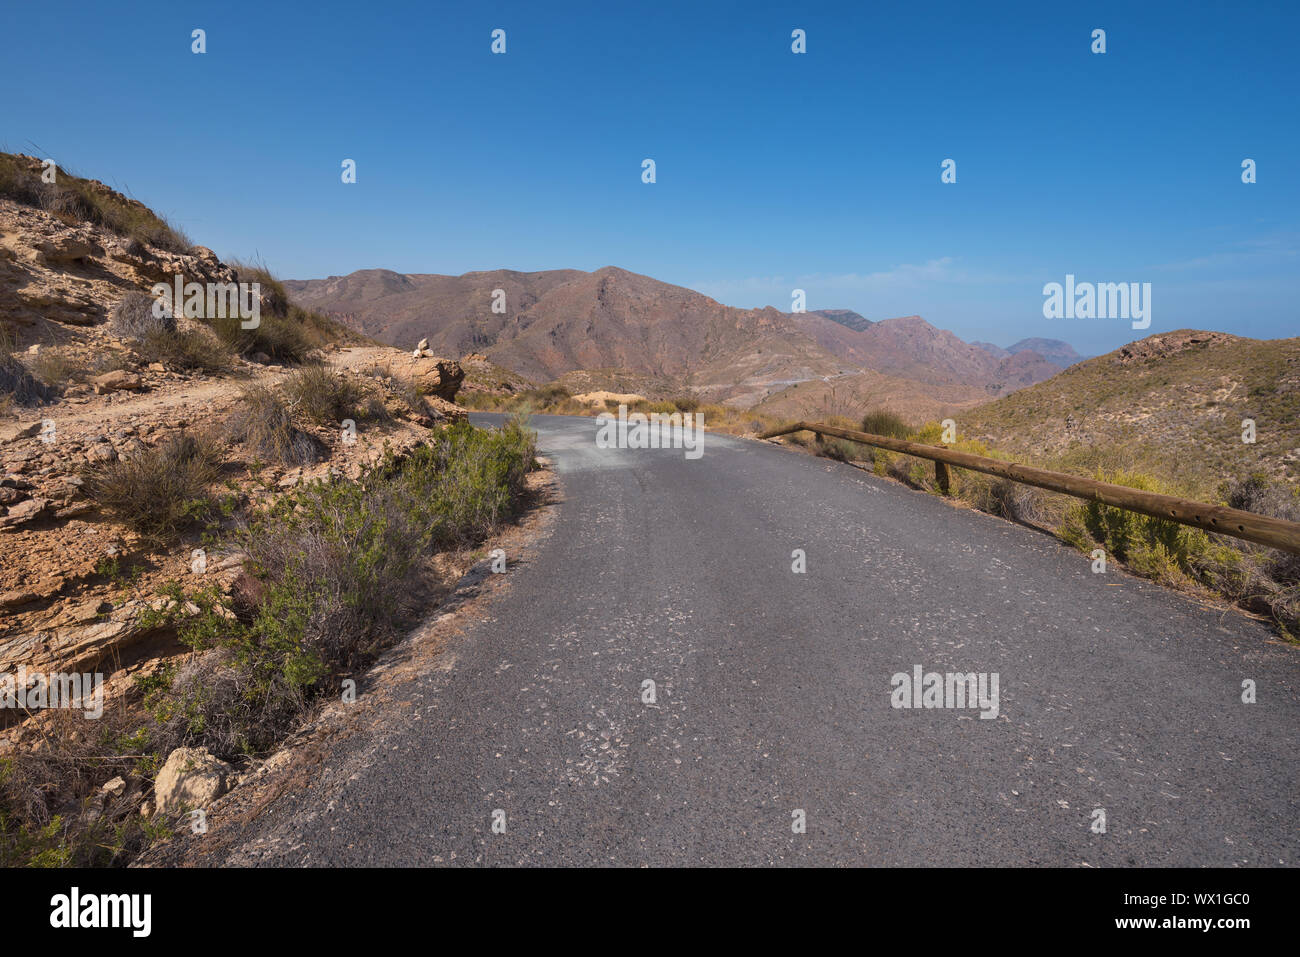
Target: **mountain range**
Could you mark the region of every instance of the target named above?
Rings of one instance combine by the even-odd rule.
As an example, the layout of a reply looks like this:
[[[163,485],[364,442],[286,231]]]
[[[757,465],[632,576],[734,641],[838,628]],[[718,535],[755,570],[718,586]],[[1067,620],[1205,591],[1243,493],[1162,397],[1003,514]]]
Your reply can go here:
[[[1068,344],[1053,340],[1024,340],[1005,350],[964,341],[916,316],[871,320],[855,312],[837,309],[792,314],[770,307],[747,309],[727,306],[701,293],[612,266],[593,271],[563,270],[528,272],[497,270],[451,276],[370,269],[325,279],[284,281],[294,300],[346,321],[360,331],[390,345],[409,349],[426,337],[433,352],[453,357],[482,352],[494,363],[540,383],[577,370],[618,370],[661,378],[709,399],[749,407],[802,383],[837,383],[864,375],[883,402],[904,401],[923,416],[966,407],[1046,379],[1080,357]]]

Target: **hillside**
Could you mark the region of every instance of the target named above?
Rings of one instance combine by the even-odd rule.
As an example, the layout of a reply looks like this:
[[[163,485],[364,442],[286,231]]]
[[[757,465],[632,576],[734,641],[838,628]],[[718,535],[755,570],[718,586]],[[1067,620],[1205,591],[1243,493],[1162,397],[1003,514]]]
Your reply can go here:
[[[855,331],[862,331],[872,325],[872,321],[851,310],[837,309],[814,310],[810,314],[831,320]]]
[[[423,595],[427,606],[473,562],[463,548],[481,541],[519,501],[532,441],[521,429],[489,433],[469,428],[454,399],[463,374],[457,364],[372,343],[352,329],[295,303],[265,268],[223,262],[135,201],[99,183],[65,173],[45,184],[39,160],[0,153],[0,633],[0,674],[91,672],[103,678],[100,720],[89,722],[56,702],[0,709],[0,864],[118,862],[176,821],[164,804],[168,759],[179,775],[193,754],[220,765],[274,745],[321,692],[323,675],[362,666],[403,627],[411,597]],[[175,310],[161,308],[153,284],[199,289]],[[217,287],[237,288],[249,315],[214,308]],[[495,388],[515,384],[486,366],[476,371]],[[434,465],[437,456],[455,456],[456,475]],[[446,526],[452,499],[466,510]]]
[[[1145,338],[1102,356],[1080,362],[1050,379],[965,412],[959,419],[961,434],[1014,455],[1069,464],[1136,468],[1179,480],[1195,488],[1214,491],[1220,483],[1258,471],[1291,483],[1300,482],[1300,339],[1256,340],[1215,332],[1181,330]],[[1246,417],[1256,420],[1257,442],[1242,443],[1242,421]]]
[[[779,419],[819,420],[831,416],[842,416],[858,420],[866,411],[886,408],[910,423],[918,423],[950,416],[975,407],[987,399],[987,392],[977,387],[958,385],[937,385],[871,371],[866,371],[797,383],[765,396],[753,406],[752,411]]]
[[[492,362],[535,381],[549,381],[577,370],[616,369],[696,386],[717,396],[734,397],[740,386],[791,381],[839,371],[836,359],[799,332],[789,316],[774,309],[734,310],[698,293],[612,267],[590,273],[568,270],[528,273],[500,270],[455,276],[401,275],[377,269],[326,280],[290,281],[285,285],[299,300],[351,323],[368,334],[400,347],[427,337],[433,351],[457,356],[469,351],[484,353]],[[505,290],[505,313],[492,312],[495,289]]]
[[[265,269],[222,263],[211,250],[194,245],[140,204],[95,181],[62,174],[56,190],[40,190],[39,162],[0,153],[0,393],[0,531],[5,537],[5,560],[0,565],[0,665],[9,670],[20,664],[98,664],[107,657],[134,667],[169,646],[165,634],[140,622],[140,611],[188,559],[189,551],[131,524],[119,504],[91,495],[91,473],[141,460],[198,431],[221,447],[223,482],[243,503],[259,502],[307,477],[356,474],[384,440],[399,451],[422,439],[430,425],[461,413],[437,396],[428,407],[412,402],[387,378],[363,374],[378,363],[411,370],[431,363],[367,341],[345,326],[292,304]],[[150,286],[179,277],[199,284],[249,280],[260,284],[260,321],[250,331],[215,319],[151,318]],[[290,413],[264,390],[291,388],[300,370],[319,364],[336,371],[338,395],[299,395],[292,403],[308,410],[319,399],[327,412]],[[137,568],[133,600],[122,603],[117,584],[101,571],[108,560]],[[340,433],[339,422],[350,414],[367,440],[349,444]],[[265,421],[231,425],[252,402]],[[165,511],[168,503],[144,496],[137,507]],[[330,374],[309,377],[313,390],[330,389]],[[293,448],[275,445],[278,428]],[[142,301],[143,315],[126,307]]]
[[[743,309],[726,306],[697,292],[612,266],[590,273],[568,270],[528,273],[500,270],[453,276],[400,274],[373,269],[329,279],[290,281],[285,285],[300,301],[346,321],[370,335],[401,348],[427,337],[433,350],[456,357],[472,351],[533,381],[550,381],[576,371],[611,370],[655,378],[668,392],[693,391],[711,400],[744,407],[762,401],[792,385],[871,370],[876,386],[885,381],[899,386],[887,399],[925,394],[924,386],[942,386],[953,401],[968,404],[1053,375],[1059,369],[1029,349],[1001,360],[916,316],[874,322],[848,309],[791,314],[773,308]],[[505,290],[505,313],[491,311],[496,289]]]

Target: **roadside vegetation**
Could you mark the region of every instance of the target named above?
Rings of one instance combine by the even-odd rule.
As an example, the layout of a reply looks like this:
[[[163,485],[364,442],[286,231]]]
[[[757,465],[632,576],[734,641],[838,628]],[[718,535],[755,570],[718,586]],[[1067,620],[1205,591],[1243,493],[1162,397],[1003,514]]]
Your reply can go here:
[[[389,451],[353,481],[337,478],[308,483],[254,504],[222,479],[242,463],[254,475],[266,461],[302,462],[324,451],[313,430],[334,429],[340,417],[376,415],[372,387],[323,367],[307,365],[277,389],[249,387],[235,415],[204,432],[178,435],[135,455],[86,467],[81,474],[89,499],[140,534],[164,540],[183,553],[199,544],[215,555],[238,556],[243,572],[225,589],[177,579],[145,614],[144,627],[173,635],[192,652],[141,674],[133,688],[107,701],[102,719],[87,722],[79,712],[52,708],[31,718],[46,746],[7,753],[0,761],[0,866],[122,866],[152,842],[179,827],[177,815],[139,812],[167,755],[180,746],[200,746],[239,767],[275,748],[323,698],[333,698],[427,612],[444,556],[471,554],[527,504],[526,475],[534,466],[535,436],[518,417],[499,429],[485,430],[460,422],[434,430],[424,443],[401,455]],[[133,571],[115,560],[101,570],[129,595]]]
[[[469,547],[482,541],[519,509],[534,454],[533,435],[516,422],[489,432],[462,422],[449,426],[402,461],[390,456],[355,482],[318,483],[296,490],[228,536],[222,546],[246,554],[245,573],[232,594],[174,591],[172,608],[179,638],[198,653],[151,694],[148,702],[155,721],[149,732],[150,749],[163,754],[183,745],[202,745],[227,761],[264,753],[295,725],[318,697],[339,694],[343,678],[354,677],[413,622],[421,608],[426,559],[436,551]],[[186,617],[179,612],[190,601],[200,612]]]
[[[1300,556],[1105,505],[1080,500],[994,476],[952,466],[948,496],[971,507],[1051,533],[1087,554],[1102,547],[1109,563],[1118,563],[1133,573],[1188,592],[1226,599],[1268,618],[1286,639],[1300,639]],[[960,439],[949,446],[959,451],[1094,478],[1100,481],[1236,508],[1291,521],[1300,521],[1300,488],[1257,471],[1210,485],[1202,481],[1170,481],[1135,466],[1130,449],[1089,449],[1048,456],[1009,455],[978,440]],[[851,462],[912,487],[939,495],[932,462],[846,440],[800,432],[785,437],[784,442],[839,461]],[[858,423],[843,416],[821,420],[827,424],[934,445],[941,444],[941,425],[936,422],[913,428],[887,412],[872,411]]]

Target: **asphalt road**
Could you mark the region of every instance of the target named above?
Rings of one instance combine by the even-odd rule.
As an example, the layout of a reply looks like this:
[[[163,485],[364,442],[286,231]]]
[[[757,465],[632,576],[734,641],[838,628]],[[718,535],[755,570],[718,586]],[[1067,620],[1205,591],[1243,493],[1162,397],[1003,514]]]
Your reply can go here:
[[[593,419],[536,417],[542,448],[555,462],[564,492],[552,533],[491,606],[491,615],[451,640],[444,668],[411,678],[405,693],[413,705],[381,749],[345,740],[328,763],[350,769],[344,783],[317,781],[268,807],[228,862],[245,864],[847,865],[1294,865],[1300,857],[1296,793],[1300,751],[1300,653],[1271,639],[1268,628],[1120,573],[1092,574],[1089,560],[1051,538],[839,465],[763,444],[708,433],[698,460],[675,450],[598,449]],[[892,674],[931,671],[998,675],[998,717],[981,719],[979,708],[894,708]],[[1241,702],[1243,679],[1256,682],[1258,703]],[[792,571],[793,550],[806,551],[806,573]],[[643,702],[644,681],[655,681],[655,703]],[[1106,833],[1095,833],[1095,809],[1104,809]],[[504,833],[492,831],[497,810],[504,812]]]

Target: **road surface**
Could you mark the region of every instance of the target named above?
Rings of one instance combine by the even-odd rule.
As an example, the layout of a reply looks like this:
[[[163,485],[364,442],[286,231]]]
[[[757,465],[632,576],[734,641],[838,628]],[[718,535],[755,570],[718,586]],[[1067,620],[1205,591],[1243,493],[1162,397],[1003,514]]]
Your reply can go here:
[[[533,420],[564,489],[552,531],[490,606],[491,614],[450,641],[444,668],[409,678],[402,694],[411,704],[380,747],[355,739],[339,741],[325,764],[350,771],[323,775],[266,807],[218,863],[285,865],[1185,865],[1294,865],[1300,857],[1296,793],[1300,751],[1299,657],[1260,624],[1121,573],[1092,574],[1089,560],[1049,537],[838,464],[760,443],[707,434],[698,460],[680,450],[598,449],[594,420],[540,416]],[[998,708],[894,708],[892,675],[928,671],[998,675]],[[1255,682],[1257,703],[1242,703],[1246,679]],[[806,572],[793,571],[795,549],[806,554]]]

